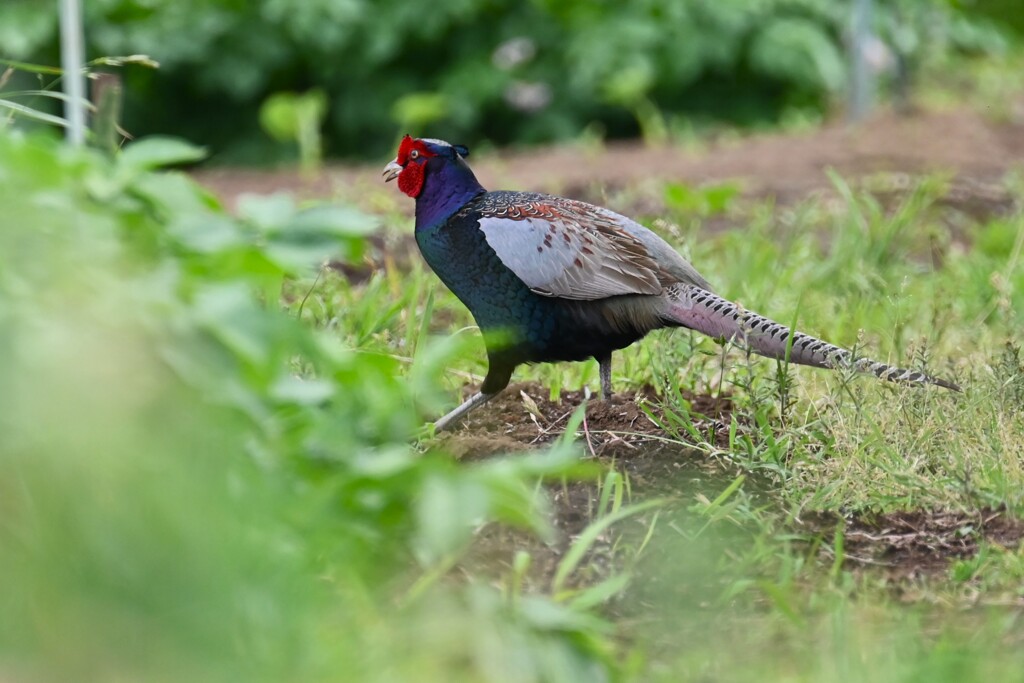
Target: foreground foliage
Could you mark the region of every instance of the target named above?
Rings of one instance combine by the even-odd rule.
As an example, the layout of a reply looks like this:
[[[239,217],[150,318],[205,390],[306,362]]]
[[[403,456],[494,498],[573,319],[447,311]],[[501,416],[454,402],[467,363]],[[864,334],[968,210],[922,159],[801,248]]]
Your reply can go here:
[[[352,680],[602,680],[611,676],[603,623],[584,609],[532,595],[513,602],[483,581],[439,588],[435,581],[465,546],[474,526],[496,518],[551,537],[536,479],[579,473],[569,446],[547,455],[456,467],[445,457],[419,455],[409,443],[421,423],[419,400],[447,351],[429,348],[416,378],[403,379],[396,360],[371,344],[349,347],[278,309],[281,280],[329,257],[357,258],[373,219],[351,209],[322,206],[298,209],[285,198],[250,198],[236,221],[182,174],[151,172],[156,166],[195,158],[199,150],[171,140],[152,139],[132,146],[114,161],[64,148],[49,139],[0,136],[0,348],[0,508],[0,676],[26,680],[76,679],[215,680],[345,679]]]

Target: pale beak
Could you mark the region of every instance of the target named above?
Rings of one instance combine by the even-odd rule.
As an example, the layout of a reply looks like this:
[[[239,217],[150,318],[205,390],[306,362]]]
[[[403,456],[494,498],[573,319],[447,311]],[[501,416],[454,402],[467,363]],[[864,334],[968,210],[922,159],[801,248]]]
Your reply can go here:
[[[386,165],[383,172],[384,180],[386,182],[393,180],[403,171],[403,167],[397,162],[397,157]]]

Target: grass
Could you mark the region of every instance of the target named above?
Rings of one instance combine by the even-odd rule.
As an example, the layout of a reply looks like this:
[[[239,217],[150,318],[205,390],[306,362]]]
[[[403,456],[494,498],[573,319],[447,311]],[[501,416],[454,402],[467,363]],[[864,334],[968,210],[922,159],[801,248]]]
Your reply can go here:
[[[1000,217],[973,227],[966,237],[952,235],[954,209],[939,204],[949,188],[941,177],[923,178],[890,206],[834,177],[839,202],[818,198],[780,209],[756,202],[730,208],[737,228],[706,237],[686,215],[671,216],[663,235],[676,243],[725,296],[810,333],[888,363],[920,368],[963,384],[963,394],[882,383],[866,377],[798,367],[785,368],[785,406],[775,362],[720,348],[711,340],[683,330],[660,331],[617,355],[613,376],[619,392],[653,383],[665,400],[665,410],[685,413],[675,388],[730,394],[746,417],[763,416],[770,428],[745,432],[754,445],[752,452],[727,454],[744,467],[756,468],[758,458],[771,461],[769,437],[784,441],[777,491],[793,501],[808,499],[814,509],[899,509],[909,506],[971,509],[981,503],[1024,512],[1024,471],[1015,459],[995,456],[1017,452],[1024,438],[1018,405],[1023,373],[1018,348],[1024,293],[1024,218]],[[463,356],[444,375],[451,401],[469,378],[480,379],[486,371],[486,355],[469,313],[415,258],[407,266],[386,268],[358,286],[335,277],[314,287],[302,314],[314,324],[327,325],[342,314],[360,321],[346,341],[354,346],[378,344],[382,351],[412,359],[429,335],[454,335],[465,341]],[[556,396],[561,388],[598,387],[595,362],[519,367],[515,379],[541,382]],[[1005,237],[992,249],[977,249],[972,242],[997,229]],[[408,220],[394,215],[383,222],[397,230],[408,230]]]
[[[15,680],[443,680],[447,681],[742,680],[1012,680],[1024,668],[1021,641],[1024,552],[1009,526],[1022,516],[1021,419],[1024,376],[1019,346],[1024,230],[1020,212],[973,220],[950,207],[948,180],[930,176],[895,194],[882,176],[858,190],[836,177],[831,191],[787,208],[718,191],[665,189],[676,200],[662,216],[640,216],[688,254],[725,295],[788,323],[884,360],[927,367],[964,385],[964,394],[883,384],[872,378],[781,366],[685,332],[659,332],[616,357],[614,380],[621,393],[652,385],[660,392],[644,409],[665,425],[655,445],[577,461],[597,441],[596,415],[561,406],[546,451],[455,461],[430,434],[425,418],[443,412],[486,370],[482,342],[465,310],[414,257],[407,265],[395,257],[357,283],[307,266],[341,251],[352,268],[374,218],[343,207],[297,207],[279,198],[249,199],[235,220],[179,175],[146,169],[196,150],[162,140],[141,141],[119,158],[68,150],[45,138],[0,135],[5,226],[0,235],[0,577],[0,678]],[[525,367],[518,373],[557,395],[598,383],[595,363]],[[385,187],[364,198],[383,225],[385,242],[402,244],[411,228]],[[679,388],[732,397],[716,436]],[[527,445],[487,432],[476,443],[513,452]],[[702,219],[713,213],[732,228],[708,235]],[[605,203],[626,211],[635,187]],[[1005,191],[1021,197],[1020,183],[1010,176]]]
[[[766,680],[811,681],[1017,680],[1024,669],[1024,550],[980,539],[978,553],[961,558],[937,556],[938,569],[896,574],[847,555],[842,522],[825,530],[800,525],[801,518],[830,512],[839,520],[906,511],[927,515],[953,511],[972,519],[1001,508],[1019,520],[1024,514],[1024,361],[1021,355],[1024,301],[1024,215],[970,219],[945,202],[950,181],[931,175],[895,193],[884,175],[855,186],[833,175],[831,191],[788,207],[732,197],[718,208],[735,228],[707,236],[691,202],[645,220],[692,259],[722,294],[750,308],[885,362],[919,368],[962,384],[963,394],[885,384],[870,378],[783,365],[730,350],[686,331],[661,331],[616,356],[613,378],[619,392],[653,384],[663,400],[652,408],[683,461],[698,456],[720,462],[722,477],[705,478],[697,488],[680,477],[668,506],[620,524],[614,553],[633,581],[606,608],[634,656],[632,665],[642,680]],[[420,356],[432,335],[454,335],[462,341],[461,355],[441,375],[446,394],[430,397],[437,410],[454,403],[466,381],[479,381],[487,368],[483,346],[466,310],[415,259],[405,267],[390,266],[357,286],[333,277],[314,288],[301,315],[325,326],[342,314],[361,321],[349,342],[410,359]],[[678,387],[731,396],[735,407],[725,449],[694,425]],[[520,367],[515,379],[540,382],[555,398],[562,390],[597,385],[596,363]],[[616,488],[616,512],[597,514],[579,542],[591,543],[607,522],[651,495],[627,481]],[[383,222],[396,234],[410,230],[409,220],[392,212]],[[1019,181],[1011,175],[1004,183],[1007,192],[1022,200]],[[517,592],[529,555],[516,556]],[[571,567],[561,564],[555,588],[562,586]],[[587,557],[582,549],[569,555],[572,565]],[[606,487],[597,509],[609,511]],[[616,198],[628,205],[629,190]]]

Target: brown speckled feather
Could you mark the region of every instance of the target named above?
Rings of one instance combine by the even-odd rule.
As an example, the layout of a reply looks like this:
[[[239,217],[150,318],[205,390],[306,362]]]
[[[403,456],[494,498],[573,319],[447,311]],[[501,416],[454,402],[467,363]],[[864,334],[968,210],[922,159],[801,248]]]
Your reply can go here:
[[[502,193],[487,207],[474,207],[481,214],[479,223],[489,245],[495,250],[502,262],[535,292],[547,296],[579,300],[593,300],[622,295],[660,295],[667,287],[682,282],[708,288],[707,282],[673,250],[674,259],[651,250],[664,242],[646,228],[620,215],[583,202],[531,193]]]

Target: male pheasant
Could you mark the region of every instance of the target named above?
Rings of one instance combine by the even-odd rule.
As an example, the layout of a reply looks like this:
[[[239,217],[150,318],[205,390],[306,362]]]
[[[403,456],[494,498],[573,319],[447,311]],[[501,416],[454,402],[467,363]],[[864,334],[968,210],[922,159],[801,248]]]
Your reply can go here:
[[[489,362],[488,372],[479,391],[434,424],[439,431],[506,388],[515,367],[523,363],[584,360],[593,357],[599,362],[602,397],[611,396],[611,352],[628,346],[656,328],[685,327],[718,338],[724,338],[770,358],[785,359],[798,364],[828,368],[851,368],[892,381],[932,384],[958,391],[956,384],[918,372],[856,357],[849,351],[784,326],[718,296],[696,269],[655,233],[622,215],[587,203],[539,193],[484,190],[465,161],[469,149],[439,140],[403,137],[397,155],[383,170],[386,182],[397,178],[399,188],[415,200],[415,237],[423,257],[448,288],[469,308],[484,336]]]

